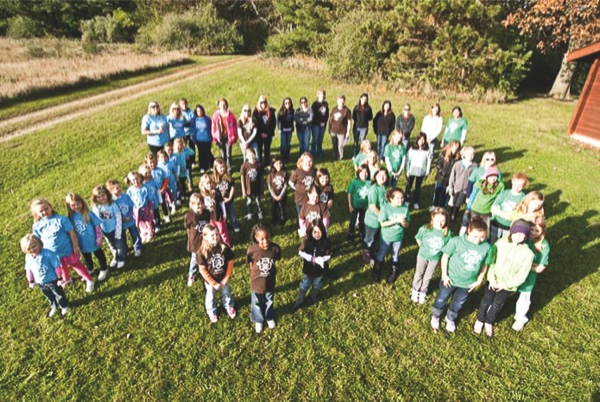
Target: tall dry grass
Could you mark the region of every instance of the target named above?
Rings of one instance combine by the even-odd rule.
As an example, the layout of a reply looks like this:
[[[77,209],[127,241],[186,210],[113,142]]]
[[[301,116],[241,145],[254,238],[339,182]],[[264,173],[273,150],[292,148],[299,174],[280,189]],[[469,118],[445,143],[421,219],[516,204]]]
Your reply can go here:
[[[96,54],[85,53],[79,41],[59,39],[38,39],[25,41],[0,38],[0,99],[7,99],[30,94],[38,91],[67,86],[78,82],[102,80],[120,74],[169,65],[185,60],[188,56],[181,52],[165,52],[143,53],[138,52],[130,45],[117,45],[103,46],[100,52]]]

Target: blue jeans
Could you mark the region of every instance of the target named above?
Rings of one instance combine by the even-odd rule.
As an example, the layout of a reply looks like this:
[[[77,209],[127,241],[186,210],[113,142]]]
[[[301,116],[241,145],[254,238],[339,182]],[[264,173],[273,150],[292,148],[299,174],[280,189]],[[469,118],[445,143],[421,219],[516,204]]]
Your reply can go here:
[[[304,128],[300,128],[297,133],[299,144],[299,152],[301,156],[304,152],[308,152],[310,151],[309,146],[310,137],[311,133],[311,126],[305,126]]]
[[[443,313],[443,311],[449,298],[454,294],[451,304],[450,304],[446,318],[451,321],[455,321],[463,305],[466,301],[469,294],[468,289],[456,287],[455,286],[445,287],[441,281],[440,284],[440,288],[432,309],[432,315],[437,318],[440,318]]]
[[[325,130],[325,125],[321,126],[319,125],[313,125],[312,130],[311,148],[311,152],[314,157],[318,157],[322,156],[322,146],[324,138]]]
[[[252,291],[251,294],[251,311],[252,321],[256,323],[263,323],[265,320],[268,321],[274,320],[275,316],[274,307],[274,292],[256,293]]]
[[[125,231],[128,230],[132,240],[133,246],[134,251],[138,251],[141,250],[141,239],[139,235],[139,233],[136,226],[134,225],[131,226],[127,228],[123,228],[123,232],[121,238],[123,242],[123,245],[126,251],[126,236]]]
[[[300,283],[300,290],[304,291],[304,292],[308,290],[311,286],[312,284],[312,288],[316,291],[316,290],[320,290],[322,286],[322,276],[316,277],[311,277],[307,275],[303,275],[303,277]]]
[[[57,280],[49,283],[44,284],[40,284],[39,287],[42,292],[47,299],[52,309],[57,307],[64,308],[68,308],[68,301],[62,286],[59,286]]]
[[[197,258],[197,254],[193,252],[192,251],[191,256],[189,268],[188,277],[195,277],[195,276],[198,271]]]
[[[253,195],[251,196],[246,196],[246,200],[247,214],[253,214],[252,209],[252,205],[253,201],[256,204],[257,208],[257,213],[262,214],[262,210],[261,197],[258,195]]]
[[[113,256],[117,262],[121,262],[125,260],[125,255],[126,257],[127,251],[124,245],[125,243],[122,235],[120,239],[115,239],[115,231],[110,232],[102,232],[109,245],[109,248]]]
[[[365,225],[365,234],[363,242],[363,248],[367,249],[371,249],[372,246],[375,240],[376,235],[377,235],[380,230],[380,228],[372,228],[368,226]]]
[[[226,218],[230,223],[233,228],[238,227],[237,219],[235,213],[233,199],[232,201],[226,202],[225,205],[225,212]]]
[[[354,141],[353,150],[353,157],[354,157],[358,154],[360,150],[360,146],[362,142],[366,137],[368,133],[368,127],[362,128],[357,128],[355,125],[353,128],[353,137]]]
[[[379,135],[378,133],[377,138],[377,150],[378,156],[380,160],[384,160],[384,155],[383,157],[385,146],[387,143],[388,137],[385,135]]]
[[[411,193],[413,182],[415,183],[415,191],[412,198],[412,204],[419,204],[420,196],[421,189],[423,180],[424,180],[424,176],[413,176],[409,175],[407,178],[407,183],[405,189],[405,198],[406,202],[411,203]]]
[[[382,263],[384,262],[386,254],[392,249],[392,261],[394,264],[398,263],[399,254],[402,243],[402,241],[386,242],[382,237],[380,244],[378,252],[376,258],[377,262]]]
[[[283,158],[287,158],[290,152],[291,148],[291,141],[293,129],[288,130],[290,131],[283,131],[283,129],[280,133],[280,156]]]
[[[211,285],[205,282],[204,284],[207,292],[205,299],[205,308],[208,315],[216,315],[217,313],[216,294],[218,291],[214,289]],[[222,303],[224,308],[233,307],[234,303],[231,291],[228,284],[221,287]]]

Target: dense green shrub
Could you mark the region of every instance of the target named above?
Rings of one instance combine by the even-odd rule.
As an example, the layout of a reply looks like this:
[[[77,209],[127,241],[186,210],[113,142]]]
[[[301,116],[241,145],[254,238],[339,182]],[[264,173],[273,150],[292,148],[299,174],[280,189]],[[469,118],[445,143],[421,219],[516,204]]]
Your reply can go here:
[[[114,43],[131,41],[132,37],[131,28],[133,27],[133,23],[127,14],[120,10],[114,10],[113,15],[97,16],[92,19],[82,21],[80,27],[82,34],[82,41],[87,42]]]
[[[277,57],[287,57],[299,54],[314,54],[315,50],[314,49],[317,42],[318,34],[305,30],[307,29],[299,28],[291,31],[272,35],[267,39],[265,50],[269,55]]]
[[[43,34],[41,25],[39,24],[33,19],[22,16],[16,16],[9,19],[8,22],[7,36],[14,39],[21,39],[37,37],[41,36]]]
[[[192,9],[182,14],[176,13],[167,13],[158,25],[148,25],[142,28],[136,38],[136,42],[140,47],[155,46],[167,50],[186,50],[193,53],[202,54],[232,53],[238,50],[242,44],[242,38],[237,30],[236,25],[219,18],[215,8],[211,3],[200,7]]]

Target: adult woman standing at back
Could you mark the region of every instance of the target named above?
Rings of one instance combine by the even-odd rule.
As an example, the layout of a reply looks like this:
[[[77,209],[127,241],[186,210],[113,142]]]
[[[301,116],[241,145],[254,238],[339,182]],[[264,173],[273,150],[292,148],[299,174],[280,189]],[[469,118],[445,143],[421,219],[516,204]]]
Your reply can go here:
[[[385,100],[382,104],[381,110],[376,114],[372,124],[377,137],[377,152],[380,160],[384,160],[384,150],[390,134],[394,129],[394,125],[396,118],[392,110],[392,106],[390,100]]]
[[[313,157],[320,157],[322,154],[322,145],[326,128],[330,113],[328,104],[326,100],[326,91],[320,88],[317,92],[317,100],[313,102],[312,106],[313,114],[313,125],[311,147],[311,153]]]
[[[217,109],[212,116],[212,133],[213,141],[220,147],[222,159],[226,161],[227,168],[230,173],[231,170],[231,156],[232,146],[237,140],[237,121],[235,115],[229,109],[227,98],[220,98],[217,102]]]
[[[212,140],[211,129],[211,119],[206,115],[204,107],[200,104],[197,104],[194,109],[192,142],[197,149],[198,162],[201,174],[210,169],[212,169],[214,158],[211,151]]]
[[[441,116],[441,109],[439,104],[436,103],[431,106],[430,112],[423,118],[421,129],[421,132],[425,133],[427,137],[428,146],[429,150],[430,158],[433,158],[433,153],[435,148],[438,144],[438,137],[442,130],[443,124],[443,120]]]
[[[277,124],[276,117],[276,110],[268,104],[266,96],[261,95],[254,110],[252,115],[256,122],[257,126],[257,135],[259,147],[259,153],[258,158],[262,166],[269,166],[271,162],[270,151],[271,153],[271,145]]]
[[[155,101],[151,101],[148,105],[147,114],[143,116],[141,124],[141,134],[146,136],[148,145],[151,152],[155,155],[169,141],[168,126],[167,120],[165,116],[161,114],[159,104]]]
[[[406,103],[403,108],[403,114],[398,117],[396,123],[396,129],[402,133],[404,138],[403,141],[405,148],[408,149],[408,145],[410,142],[410,137],[415,125],[415,118],[411,111],[410,104]]]
[[[283,101],[281,106],[278,112],[277,121],[280,132],[280,153],[281,159],[285,162],[289,161],[289,157],[291,148],[291,139],[294,128],[294,119],[295,113],[293,103],[290,97],[286,97]]]
[[[300,99],[300,107],[296,110],[295,115],[296,126],[299,143],[299,154],[301,155],[306,152],[309,152],[309,142],[313,119],[314,114],[312,109],[313,108],[309,107],[307,98],[303,96]]]
[[[353,130],[354,139],[353,154],[354,158],[359,152],[360,144],[367,138],[369,124],[372,119],[373,121],[373,114],[371,106],[369,104],[369,98],[367,93],[364,93],[360,96],[358,104],[353,108],[352,119],[354,123]]]

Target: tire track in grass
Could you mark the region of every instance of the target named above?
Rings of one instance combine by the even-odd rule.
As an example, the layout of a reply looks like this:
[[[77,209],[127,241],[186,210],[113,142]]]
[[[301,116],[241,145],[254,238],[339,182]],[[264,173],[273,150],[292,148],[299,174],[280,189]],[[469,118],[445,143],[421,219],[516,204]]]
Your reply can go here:
[[[220,62],[184,70],[129,86],[72,101],[38,111],[14,117],[0,122],[0,144],[39,130],[43,129],[93,113],[101,109],[121,104],[157,91],[164,90],[199,77],[205,75],[220,71],[229,67],[255,59],[258,56],[240,56]],[[18,126],[24,124],[28,125],[22,129]]]

